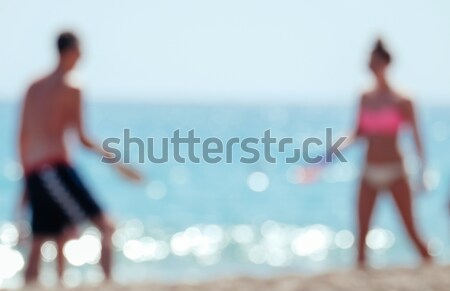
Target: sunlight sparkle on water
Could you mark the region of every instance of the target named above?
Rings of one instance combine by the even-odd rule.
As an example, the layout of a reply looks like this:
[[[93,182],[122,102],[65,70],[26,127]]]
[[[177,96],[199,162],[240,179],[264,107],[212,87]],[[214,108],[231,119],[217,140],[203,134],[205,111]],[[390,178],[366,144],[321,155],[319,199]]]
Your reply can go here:
[[[76,240],[70,240],[64,247],[63,252],[69,263],[75,266],[81,266],[85,264],[93,264],[97,263],[100,257],[101,247],[100,241],[98,237],[90,234],[87,234]]]
[[[0,228],[0,243],[5,244],[3,245],[13,246],[17,245],[19,238],[19,233],[16,227],[11,223],[4,223]]]
[[[301,256],[308,256],[319,253],[324,250],[328,249],[331,243],[331,235],[329,231],[325,226],[318,225],[309,227],[305,230],[298,231],[291,244],[291,248],[294,254]]]
[[[12,249],[8,246],[0,245],[0,280],[8,279],[14,276],[18,272],[23,269],[24,265],[24,260],[21,254],[16,250]]]
[[[384,250],[388,249],[393,246],[395,242],[395,238],[391,231],[382,229],[380,228],[375,228],[369,231],[366,239],[366,243],[368,247],[374,250]]]
[[[340,230],[335,236],[335,242],[336,246],[342,249],[347,249],[351,248],[354,243],[355,239],[353,235],[350,231],[346,230]]]
[[[270,182],[269,178],[265,173],[256,171],[250,174],[247,179],[247,184],[250,189],[255,192],[262,192],[266,190],[269,186]]]
[[[41,254],[44,262],[51,262],[55,260],[57,256],[57,250],[56,243],[51,241],[48,241],[44,243],[41,248]]]

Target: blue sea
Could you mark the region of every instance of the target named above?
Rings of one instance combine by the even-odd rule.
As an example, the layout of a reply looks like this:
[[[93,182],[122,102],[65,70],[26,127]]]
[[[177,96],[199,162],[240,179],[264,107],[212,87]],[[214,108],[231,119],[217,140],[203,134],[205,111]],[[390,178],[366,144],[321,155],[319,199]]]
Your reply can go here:
[[[355,255],[355,204],[364,143],[345,152],[346,163],[336,162],[327,168],[316,183],[307,184],[297,183],[296,174],[303,163],[285,164],[283,153],[273,153],[278,159],[278,163],[269,163],[263,159],[251,164],[240,163],[239,159],[244,153],[237,149],[232,152],[235,158],[232,163],[178,163],[172,158],[165,164],[138,163],[137,149],[130,151],[133,163],[148,178],[144,184],[131,184],[119,176],[110,165],[102,163],[99,158],[74,144],[74,160],[79,173],[96,197],[116,221],[117,229],[114,235],[115,261],[114,275],[116,280],[126,283],[153,280],[167,282],[202,280],[240,275],[267,276],[290,273],[308,274],[353,267]],[[308,137],[324,138],[326,128],[332,128],[336,138],[350,131],[355,114],[353,106],[332,106],[270,105],[194,104],[111,103],[91,102],[86,105],[86,129],[99,142],[111,137],[122,138],[126,128],[134,136],[143,139],[154,137],[156,151],[161,151],[161,138],[170,136],[179,128],[181,136],[186,136],[191,128],[199,138],[216,137],[226,141],[233,137],[261,137],[268,128],[275,138],[290,137],[299,142]],[[429,193],[416,193],[414,208],[418,225],[437,261],[450,263],[449,177],[450,173],[450,126],[449,107],[420,107],[420,124],[427,153]],[[0,103],[0,286],[19,286],[27,242],[19,242],[19,232],[14,213],[22,187],[20,169],[17,163],[16,133],[19,119],[18,103]],[[367,241],[372,266],[377,267],[418,264],[418,258],[404,231],[390,195],[380,195]],[[97,266],[99,247],[98,233],[93,227],[87,226],[81,230],[81,238],[70,242],[64,250],[69,263],[65,276],[66,283],[71,286],[102,280]],[[42,247],[43,263],[42,279],[49,285],[57,281],[54,268],[55,246],[52,241]],[[401,140],[407,166],[414,177],[415,168],[414,147],[411,136],[405,133]]]

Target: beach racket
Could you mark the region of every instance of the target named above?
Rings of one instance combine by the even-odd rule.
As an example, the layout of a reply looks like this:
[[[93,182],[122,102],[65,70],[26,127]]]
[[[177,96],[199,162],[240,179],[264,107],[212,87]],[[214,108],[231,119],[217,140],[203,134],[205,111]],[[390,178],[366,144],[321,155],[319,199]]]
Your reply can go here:
[[[298,167],[294,170],[294,174],[293,181],[297,184],[303,184],[301,185],[311,184],[315,183],[320,180],[322,174],[324,170],[324,167],[319,165],[313,165],[315,166]]]
[[[139,183],[143,182],[145,180],[141,173],[132,167],[128,165],[120,164],[115,164],[114,166],[121,176],[132,182]]]

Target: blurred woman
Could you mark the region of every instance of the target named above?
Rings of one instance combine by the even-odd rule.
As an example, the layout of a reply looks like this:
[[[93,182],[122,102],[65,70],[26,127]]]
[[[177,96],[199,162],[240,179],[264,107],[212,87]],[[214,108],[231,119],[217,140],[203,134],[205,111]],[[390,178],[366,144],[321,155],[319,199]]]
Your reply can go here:
[[[381,40],[377,40],[371,55],[369,66],[376,82],[372,89],[362,94],[359,107],[359,112],[355,135],[356,138],[363,138],[367,143],[367,149],[366,158],[361,180],[358,199],[358,264],[363,267],[366,262],[366,254],[365,241],[368,231],[375,203],[379,193],[386,190],[391,193],[409,237],[425,262],[431,259],[424,243],[418,233],[414,220],[411,190],[403,163],[403,158],[397,143],[399,132],[407,126],[412,129],[415,143],[422,170],[425,163],[424,151],[417,125],[413,101],[396,91],[389,82],[387,74],[391,61],[391,56]]]

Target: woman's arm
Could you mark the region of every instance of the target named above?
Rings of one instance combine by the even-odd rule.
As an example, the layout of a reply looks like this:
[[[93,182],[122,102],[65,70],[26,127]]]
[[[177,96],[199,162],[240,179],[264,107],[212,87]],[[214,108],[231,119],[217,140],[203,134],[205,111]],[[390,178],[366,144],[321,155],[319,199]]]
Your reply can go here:
[[[299,184],[308,184],[317,181],[324,168],[330,163],[326,162],[331,160],[331,156],[327,156],[329,150],[327,150],[320,156],[325,157],[317,164],[304,167],[299,167],[298,173],[296,179]],[[362,108],[363,99],[366,95],[363,95],[360,100],[358,106],[354,129],[348,134],[343,143],[340,144],[338,148],[339,152],[344,152],[357,142],[357,141],[362,135],[362,133],[359,126],[360,124],[361,106]]]
[[[337,148],[340,153],[342,153],[352,147],[363,135],[363,134],[360,128],[361,111],[364,98],[366,98],[364,93],[360,99],[359,103],[358,104],[357,112],[353,129],[352,131],[345,135],[345,139]],[[326,149],[325,153],[321,156],[326,157],[317,165],[321,166],[325,166],[323,165],[328,164],[331,159],[330,153],[328,153],[328,149]]]
[[[406,109],[407,117],[412,129],[415,144],[418,155],[420,159],[422,169],[425,165],[425,153],[419,128],[418,124],[417,117],[415,110],[415,106],[411,100],[407,100],[406,103]]]
[[[417,119],[417,115],[415,109],[415,107],[412,101],[408,99],[405,103],[406,105],[406,117],[411,127],[413,135],[415,145],[419,159],[419,166],[418,173],[419,171],[418,180],[418,186],[419,191],[427,191],[428,189],[427,183],[425,175],[426,171],[426,161],[425,152],[421,136]]]
[[[340,152],[342,152],[346,150],[352,146],[362,137],[363,137],[363,133],[361,130],[360,125],[361,113],[363,104],[367,94],[363,94],[360,98],[358,105],[357,112],[353,129],[347,136],[344,142],[338,148]]]

